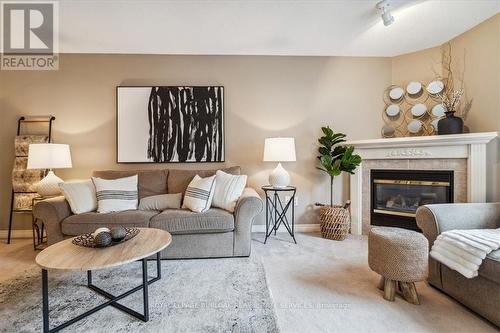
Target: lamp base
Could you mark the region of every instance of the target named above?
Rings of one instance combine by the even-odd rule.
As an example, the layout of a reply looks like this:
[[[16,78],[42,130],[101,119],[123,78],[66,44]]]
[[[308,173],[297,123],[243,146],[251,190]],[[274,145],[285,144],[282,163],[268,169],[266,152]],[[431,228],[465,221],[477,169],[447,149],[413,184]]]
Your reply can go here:
[[[277,167],[273,170],[269,176],[269,183],[274,187],[278,188],[282,188],[287,187],[290,183],[290,175],[282,166],[280,162]]]
[[[36,185],[36,189],[39,195],[43,197],[57,196],[57,195],[61,194],[60,187],[59,189],[59,184],[64,182],[62,179],[55,175],[53,171],[49,171],[47,175]]]

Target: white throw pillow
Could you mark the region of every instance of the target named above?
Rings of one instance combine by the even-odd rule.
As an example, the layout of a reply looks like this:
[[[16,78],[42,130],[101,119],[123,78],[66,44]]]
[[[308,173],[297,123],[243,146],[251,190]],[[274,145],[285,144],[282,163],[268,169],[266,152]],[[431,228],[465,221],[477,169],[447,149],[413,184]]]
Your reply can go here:
[[[85,181],[75,181],[60,183],[59,186],[63,195],[68,202],[70,206],[71,210],[74,214],[78,214],[90,212],[95,211],[97,208],[96,190],[93,182],[90,179]]]
[[[202,178],[197,174],[192,180],[188,186],[185,193],[183,203],[183,207],[195,212],[204,212],[208,210],[211,206],[212,200],[214,194],[215,182],[216,182],[215,175],[210,177]]]
[[[92,177],[96,190],[98,209],[97,208],[98,213],[102,213],[117,212],[127,210],[133,210],[137,209],[138,201],[138,175],[110,180]]]
[[[234,175],[218,170],[216,173],[216,181],[213,199],[211,206],[221,208],[230,212],[234,212],[235,207],[238,200],[242,194],[246,186],[247,179],[247,175]]]

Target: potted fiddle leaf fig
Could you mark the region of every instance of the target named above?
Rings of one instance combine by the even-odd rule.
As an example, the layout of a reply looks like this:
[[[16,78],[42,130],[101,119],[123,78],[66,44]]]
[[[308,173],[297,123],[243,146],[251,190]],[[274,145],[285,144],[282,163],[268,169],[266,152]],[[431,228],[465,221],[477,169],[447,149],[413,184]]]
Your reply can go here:
[[[334,178],[341,175],[343,171],[354,175],[355,169],[361,164],[361,157],[354,153],[354,146],[341,145],[345,140],[346,135],[342,133],[336,133],[328,126],[322,128],[323,136],[318,139],[320,146],[318,149],[319,154],[318,158],[320,166],[316,168],[326,173],[330,178],[330,205],[320,205],[320,221],[322,234],[324,238],[339,240],[344,240],[348,233],[350,224],[349,201],[344,205],[333,205],[333,186]]]

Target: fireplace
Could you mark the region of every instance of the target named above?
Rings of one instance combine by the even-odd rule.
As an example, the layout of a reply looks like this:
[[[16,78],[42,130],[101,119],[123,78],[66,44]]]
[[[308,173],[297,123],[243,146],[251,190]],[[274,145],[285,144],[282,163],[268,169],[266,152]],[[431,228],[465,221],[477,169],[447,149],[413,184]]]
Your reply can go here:
[[[453,202],[453,187],[454,171],[420,170],[377,170],[371,169],[371,225],[399,227],[419,231],[421,231],[416,224],[415,215],[417,208],[422,205]]]

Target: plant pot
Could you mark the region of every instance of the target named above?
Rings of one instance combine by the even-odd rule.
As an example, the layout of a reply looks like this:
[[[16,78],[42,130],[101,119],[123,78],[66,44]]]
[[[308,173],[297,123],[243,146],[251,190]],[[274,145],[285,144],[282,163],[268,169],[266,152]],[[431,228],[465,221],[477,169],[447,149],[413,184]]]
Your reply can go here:
[[[439,120],[438,123],[438,135],[455,134],[459,134],[463,133],[464,130],[463,119],[454,115],[455,112],[445,112],[446,116],[446,117]]]
[[[320,209],[320,217],[321,233],[323,238],[342,241],[346,238],[349,232],[350,228],[350,222],[351,222],[349,209],[347,209],[342,206],[337,206],[322,206]]]

